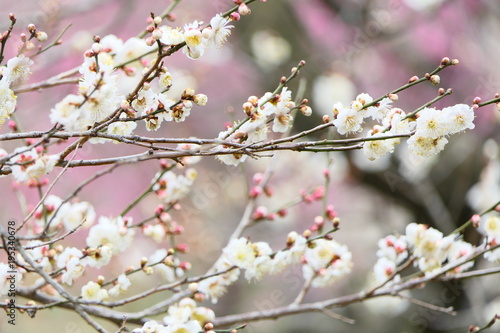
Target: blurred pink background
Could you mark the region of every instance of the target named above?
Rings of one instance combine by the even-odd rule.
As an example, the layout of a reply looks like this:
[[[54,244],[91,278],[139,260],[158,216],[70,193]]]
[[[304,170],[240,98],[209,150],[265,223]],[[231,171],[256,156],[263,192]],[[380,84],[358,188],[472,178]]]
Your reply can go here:
[[[458,103],[470,104],[476,95],[487,101],[500,91],[500,68],[499,63],[500,7],[493,1],[463,0],[454,1],[436,0],[345,1],[337,0],[274,0],[264,4],[256,2],[251,5],[252,15],[234,23],[235,29],[222,49],[211,51],[197,61],[189,60],[179,52],[168,59],[166,64],[174,78],[174,89],[183,89],[182,80],[209,97],[208,106],[194,108],[186,122],[164,124],[158,132],[149,133],[139,124],[136,134],[169,137],[216,138],[225,121],[244,118],[240,106],[251,95],[261,96],[267,91],[273,91],[283,76],[302,59],[308,63],[299,76],[308,80],[305,95],[315,112],[311,118],[297,115],[295,132],[320,124],[322,115],[331,113],[333,102],[348,102],[364,91],[376,98],[406,83],[412,75],[421,76],[437,67],[442,57],[458,58],[461,64],[442,71],[440,87],[453,88],[453,94],[435,105],[439,108]],[[370,166],[355,153],[329,155],[334,160],[329,198],[342,220],[341,230],[335,236],[352,250],[355,267],[351,277],[331,288],[310,291],[306,302],[359,291],[366,285],[369,272],[376,259],[377,240],[391,232],[402,233],[409,222],[427,223],[448,234],[477,211],[466,199],[469,189],[478,181],[486,160],[482,152],[484,142],[499,142],[499,112],[493,105],[477,110],[476,130],[450,138],[451,143],[433,164],[404,173],[405,157],[394,157]],[[0,29],[7,29],[9,11],[16,14],[18,25],[6,51],[7,59],[14,55],[19,33],[30,23],[47,32],[51,42],[68,23],[73,25],[62,38],[63,44],[37,57],[28,83],[37,82],[80,65],[94,35],[114,34],[124,40],[144,30],[149,13],[161,14],[169,2],[152,0],[62,1],[0,1]],[[402,313],[393,312],[391,302],[370,307],[360,304],[334,310],[358,321],[352,326],[320,314],[308,314],[249,325],[244,332],[463,332],[469,325],[487,322],[482,313],[500,293],[495,278],[484,277],[479,285],[465,281],[455,288],[455,296],[444,300],[441,296],[450,286],[434,284],[412,294],[417,298],[447,306],[454,305],[460,316],[452,317],[411,306]],[[245,164],[245,170],[223,165],[211,158],[205,158],[196,167],[198,174],[191,196],[181,203],[184,209],[172,215],[187,229],[182,238],[192,250],[185,258],[193,263],[193,274],[201,273],[210,266],[241,216],[246,196],[245,179],[251,179],[252,173],[264,171],[269,159],[265,158]],[[156,160],[145,163],[120,167],[111,176],[102,178],[87,186],[78,197],[94,205],[97,215],[116,216],[148,185],[160,166]],[[296,266],[283,275],[255,284],[237,283],[213,310],[219,315],[284,305],[294,298],[302,282]],[[260,203],[272,209],[298,197],[300,190],[323,184],[322,170],[328,165],[326,155],[283,153],[271,183],[276,195]],[[63,86],[19,95],[17,115],[25,131],[49,129],[49,110],[67,94],[76,92],[76,86]],[[275,250],[282,246],[289,231],[307,229],[321,212],[320,203],[292,209],[286,218],[264,223],[250,230],[251,239],[269,241]],[[35,320],[19,314],[16,332],[31,332],[35,328],[60,332],[92,332],[82,320],[65,310],[39,311]],[[211,17],[230,8],[232,0],[196,1],[182,1],[174,11],[178,20],[170,26],[181,26],[196,19],[209,22]],[[133,247],[105,272],[88,272],[90,277],[97,274],[116,275],[132,262],[136,265],[142,256],[150,256],[159,245],[138,234]],[[438,87],[425,83],[400,94],[396,106],[410,112],[436,96]],[[0,214],[1,221],[22,220],[20,206],[11,191],[12,177],[1,177],[0,187],[5,199]],[[119,144],[87,145],[78,154],[78,159],[138,153],[140,149]],[[70,169],[52,192],[64,198],[75,186],[103,167]],[[130,213],[136,222],[151,215],[159,202],[152,195]],[[85,237],[77,234],[62,243],[85,247]],[[35,190],[22,187],[21,191],[30,205],[36,204]],[[138,310],[165,296],[159,296],[128,307],[126,311]],[[18,145],[13,142],[1,142],[0,147],[9,151]],[[466,240],[477,243],[479,236],[475,232],[465,234]],[[290,85],[295,94],[298,84],[296,80]],[[271,301],[271,291],[281,296]],[[0,322],[1,331],[11,328]],[[183,77],[176,88],[176,75]],[[78,283],[71,292],[79,293]],[[63,148],[54,146],[51,154]],[[4,124],[2,134],[10,131]]]

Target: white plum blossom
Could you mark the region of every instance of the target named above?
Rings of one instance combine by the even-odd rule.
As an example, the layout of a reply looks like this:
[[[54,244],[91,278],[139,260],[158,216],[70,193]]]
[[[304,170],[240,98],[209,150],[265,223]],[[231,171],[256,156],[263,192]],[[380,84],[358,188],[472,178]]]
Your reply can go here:
[[[8,60],[6,68],[3,70],[2,74],[5,80],[10,83],[14,83],[17,81],[22,81],[26,79],[30,73],[30,68],[33,64],[33,61],[29,58],[23,55],[19,55]]]
[[[430,228],[421,224],[411,223],[406,228],[406,236],[409,244],[413,251],[413,255],[418,258],[417,264],[420,270],[427,275],[439,270],[445,262],[451,263],[473,253],[473,246],[459,239],[455,239],[455,235],[451,235],[444,237],[442,233],[434,228]],[[454,269],[451,273],[461,272],[472,267],[473,262],[471,261]]]
[[[214,276],[204,279],[197,284],[197,290],[203,293],[210,298],[213,304],[216,304],[219,298],[225,294],[228,286],[229,286],[238,280],[240,273],[240,269],[234,268],[223,274]],[[227,270],[235,266],[223,255],[216,263],[214,268],[214,272],[221,272]]]
[[[147,53],[155,50],[156,46],[148,46],[145,41],[146,40],[136,37],[132,37],[125,41],[120,49],[116,50],[115,63],[120,64],[129,62],[133,60],[140,59],[127,65],[137,67],[142,69],[141,59],[140,57]]]
[[[176,122],[183,122],[190,114],[193,104],[192,102],[188,100],[184,100],[180,105],[173,109],[171,114],[173,119]]]
[[[368,140],[363,143],[363,151],[365,155],[368,159],[372,161],[377,159],[383,156],[388,153],[392,153],[394,150],[395,141],[391,139],[384,139],[380,140]],[[390,133],[384,133],[379,131],[374,134],[371,134],[367,137],[371,138],[382,137],[387,135]]]
[[[137,123],[133,121],[117,121],[119,122],[114,122],[109,125],[107,131],[108,134],[119,135],[121,136],[126,135],[130,135],[132,134],[134,129],[137,127]],[[123,114],[119,117],[122,119],[126,118],[126,116],[121,116],[125,114]],[[113,143],[121,143],[118,141],[113,141]]]
[[[380,257],[374,267],[374,271],[375,279],[378,283],[382,283],[386,281],[393,276],[394,273],[396,272],[397,266],[395,262],[386,257]]]
[[[349,133],[361,132],[362,128],[361,124],[363,123],[363,114],[351,108],[345,107],[340,103],[336,103],[333,107],[335,118],[333,121],[333,123],[336,128],[338,133],[342,135]]]
[[[215,15],[210,21],[210,27],[203,31],[204,35],[207,30],[209,36],[207,40],[208,46],[213,46],[219,48],[226,42],[227,38],[231,33],[231,29],[235,26],[227,24],[231,21],[228,19],[223,17],[219,14]]]
[[[66,96],[52,108],[49,116],[51,121],[53,124],[58,123],[64,126],[67,131],[74,131],[85,130],[85,123],[80,122],[82,110],[80,106],[84,101],[84,97],[81,95],[70,94]]]
[[[153,89],[149,85],[145,85],[138,93],[136,98],[132,101],[131,105],[137,112],[141,112],[145,114],[149,114],[149,113],[157,110],[158,106],[158,98]]]
[[[28,150],[23,147],[19,147],[14,150],[15,156],[11,158],[10,162],[13,163],[12,168],[12,173],[17,182],[27,182],[31,180],[37,180],[43,175],[51,172],[59,158],[59,155],[50,155],[44,154],[40,155],[35,148]]]
[[[165,89],[169,88],[172,84],[172,75],[166,69],[162,72],[161,73],[158,78],[158,85],[161,89]]]
[[[60,197],[50,194],[44,201],[43,206],[39,206],[35,212],[35,224],[37,228],[40,228],[39,233],[46,225],[46,221],[50,223],[50,227],[49,230],[54,231],[58,229],[63,223],[63,220],[67,213],[70,207],[70,203],[63,203],[63,201]]]
[[[135,231],[127,227],[122,217],[120,216],[112,218],[101,216],[97,224],[90,229],[86,242],[89,247],[97,248],[102,245],[110,244],[114,255],[126,250],[131,245]]]
[[[385,257],[392,261],[393,261],[397,264],[399,264],[408,257],[408,253],[407,246],[406,236],[401,236],[397,237],[393,235],[390,235],[378,241],[379,250],[377,252],[377,256],[380,258]]]
[[[418,117],[416,123],[416,136],[422,137],[430,139],[436,139],[445,135],[449,134],[449,130],[448,123],[446,116],[442,111],[431,108],[425,108],[418,113]]]
[[[473,254],[474,250],[474,246],[471,244],[461,240],[455,240],[451,245],[447,253],[447,258],[449,263],[459,260],[464,259],[464,257],[469,257]],[[474,265],[474,261],[470,261],[466,263],[453,269],[453,273],[459,273],[465,271],[469,269]]]
[[[474,110],[471,106],[464,104],[456,104],[456,105],[444,108],[442,111],[443,115],[447,122],[447,126],[450,134],[454,134],[463,131],[467,129],[473,129],[476,127],[473,123],[475,117],[474,114]]]
[[[96,268],[100,268],[107,265],[110,261],[113,255],[112,246],[110,245],[102,245],[95,249],[91,248],[92,249],[87,250],[87,256],[82,259],[81,262],[83,265],[87,265]]]
[[[435,138],[435,139],[425,136],[421,136],[417,134],[413,134],[407,141],[408,147],[411,154],[419,156],[430,157],[435,155],[442,151],[448,142],[448,140],[444,137]]]
[[[227,246],[223,249],[223,253],[229,262],[234,265],[238,267],[243,269],[252,268],[255,258],[256,258],[254,249],[251,243],[245,238],[240,238],[238,239],[232,239]]]
[[[495,214],[487,214],[482,217],[481,216],[480,225],[480,230],[484,232],[489,240],[496,239],[496,240],[500,240],[500,216],[499,216]]]
[[[14,112],[16,105],[16,101],[17,97],[15,96],[13,91],[9,88],[9,84],[6,80],[2,79],[0,82],[0,126],[4,123],[6,119],[9,119],[11,114]]]
[[[91,281],[90,280],[87,284],[82,287],[81,292],[81,296],[83,300],[93,302],[100,302],[108,298],[108,292],[104,289],[102,289],[100,285],[98,283]]]
[[[80,225],[85,228],[89,228],[94,222],[96,217],[95,211],[93,207],[90,203],[83,201],[84,202],[72,203],[67,210],[66,208],[62,217],[62,222],[67,231],[72,230],[76,228]]]
[[[148,237],[150,237],[158,243],[160,243],[164,240],[166,235],[166,231],[164,226],[160,224],[155,224],[157,225],[148,225],[144,226],[143,230],[143,234]]]
[[[374,120],[378,121],[382,121],[391,111],[391,107],[392,101],[390,98],[386,97],[387,98],[384,98],[374,106],[368,107],[367,110],[367,115],[371,117]]]
[[[118,278],[115,285],[108,291],[108,294],[113,297],[116,297],[123,293],[125,293],[129,288],[131,284],[130,280],[129,280],[125,274],[121,274]]]
[[[170,170],[166,172],[158,179],[161,173],[157,173],[153,179],[156,181],[152,188],[156,193],[161,200],[166,203],[170,203],[175,202],[185,197],[189,192],[190,188],[197,176],[197,173],[195,169],[190,168],[186,170],[184,175],[177,175]]]
[[[184,298],[177,304],[169,307],[167,316],[163,318],[163,323],[167,325],[167,329],[174,329],[174,332],[190,332],[195,329],[201,330],[201,325],[202,325],[215,319],[215,315],[212,310],[205,307],[197,307],[195,300],[188,298]],[[177,331],[183,326],[186,330]]]
[[[303,275],[306,280],[311,280],[311,287],[325,287],[334,283],[342,277],[350,273],[352,266],[352,254],[348,250],[346,246],[340,244],[334,240],[318,239],[311,242],[310,243],[304,254],[304,264],[302,267]]]
[[[201,326],[198,322],[198,321],[193,320],[186,323],[178,323],[167,326],[164,331],[161,332],[163,333],[198,333],[201,331],[203,331]]]
[[[162,278],[162,279],[168,283],[171,283],[181,278],[185,275],[185,271],[179,267],[180,261],[178,258],[174,258],[168,257],[167,249],[158,249],[149,257],[147,262],[149,266],[150,265],[155,264],[164,260],[167,258],[171,261],[172,265],[167,265],[163,263],[158,264],[153,267],[154,271],[158,273]]]
[[[145,323],[141,328],[137,328],[132,331],[134,333],[165,333],[165,327],[162,325],[153,320],[150,320]]]
[[[162,37],[159,40],[161,43],[168,46],[181,44],[181,43],[185,41],[185,38],[183,32],[179,29],[181,28],[174,28],[176,29],[166,26],[160,26],[159,28],[162,33]]]

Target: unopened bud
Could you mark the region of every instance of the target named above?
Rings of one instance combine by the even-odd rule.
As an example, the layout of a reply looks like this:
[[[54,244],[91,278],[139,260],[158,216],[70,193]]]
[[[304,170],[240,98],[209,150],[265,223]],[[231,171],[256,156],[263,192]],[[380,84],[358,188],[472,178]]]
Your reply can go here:
[[[445,94],[445,89],[443,88],[439,88],[438,91],[438,95],[441,96]]]
[[[251,13],[251,9],[244,3],[241,3],[238,7],[238,13],[242,16],[249,15]]]
[[[195,94],[195,90],[192,88],[186,88],[182,94],[181,97],[183,99],[192,99]]]
[[[312,113],[312,111],[311,107],[310,107],[306,105],[301,105],[300,109],[301,113],[305,116],[310,116]]]
[[[94,53],[97,54],[101,52],[103,48],[101,44],[97,43],[93,43],[91,48]]]
[[[437,75],[431,75],[429,79],[432,84],[437,85],[440,83],[440,77]]]
[[[140,266],[143,267],[147,264],[148,260],[148,258],[146,257],[142,257],[140,262]]]
[[[458,65],[459,64],[459,60],[457,59],[453,59],[452,61],[451,59],[451,64],[454,65]]]
[[[235,22],[240,20],[241,16],[240,14],[236,12],[232,12],[229,16],[229,17],[232,21],[236,21]]]
[[[154,269],[151,266],[147,266],[142,269],[145,274],[148,275],[148,276],[153,274],[154,273]]]
[[[153,30],[152,35],[151,37],[156,40],[158,40],[162,38],[163,34],[161,30],[157,28]]]
[[[147,46],[152,46],[156,43],[156,39],[152,37],[147,37],[149,38],[146,38],[145,42]]]
[[[450,64],[450,58],[446,57],[442,58],[441,62],[441,66],[446,66]]]
[[[27,28],[30,33],[34,33],[36,30],[36,26],[33,24],[29,24],[27,27]]]
[[[101,275],[100,274],[97,278],[97,283],[100,285],[104,284],[105,280],[105,277]]]
[[[391,101],[396,102],[394,101],[398,101],[399,97],[397,94],[389,94],[388,97]]]
[[[162,18],[160,16],[156,16],[153,20],[153,22],[157,25],[158,25],[162,22]]]
[[[409,80],[409,81],[407,82],[412,83],[418,80],[419,79],[418,76],[412,76]]]
[[[329,123],[330,121],[330,116],[326,115],[325,114],[322,118],[323,122],[325,123]]]
[[[201,106],[205,106],[207,104],[208,100],[208,99],[207,95],[203,94],[196,94],[193,98],[193,102],[198,105]]]
[[[473,104],[480,104],[481,102],[481,98],[476,96],[473,100]]]
[[[478,228],[480,223],[481,217],[480,219],[480,215],[476,214],[475,214],[471,217],[471,221],[474,228]]]
[[[36,39],[40,42],[45,42],[48,38],[48,37],[47,33],[46,33],[42,31],[38,32],[37,31],[35,38],[36,36]]]

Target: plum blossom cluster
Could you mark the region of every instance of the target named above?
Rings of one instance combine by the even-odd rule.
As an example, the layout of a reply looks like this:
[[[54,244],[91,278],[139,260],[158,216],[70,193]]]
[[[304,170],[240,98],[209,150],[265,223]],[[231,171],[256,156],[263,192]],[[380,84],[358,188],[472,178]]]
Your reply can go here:
[[[445,236],[438,230],[423,224],[411,223],[406,228],[406,235],[394,236],[390,235],[379,241],[379,249],[377,252],[378,260],[374,267],[375,280],[381,284],[391,278],[396,283],[401,277],[396,275],[398,265],[400,264],[411,255],[415,260],[415,264],[421,272],[430,275],[440,270],[446,264],[452,264],[458,260],[462,260],[473,255],[475,248],[472,244],[466,242],[458,238],[456,234]],[[454,268],[446,273],[450,274],[462,272],[471,268],[475,264],[472,260]]]
[[[289,130],[293,123],[293,118],[292,111],[297,108],[292,99],[292,93],[287,87],[283,87],[280,94],[275,94],[267,92],[260,98],[251,95],[243,105],[243,109],[248,118],[241,122],[228,127],[226,131],[220,132],[218,138],[231,142],[241,144],[249,144],[266,140],[269,131],[268,124],[272,120],[272,131],[278,133],[283,133]],[[217,159],[229,165],[236,165],[246,160],[247,156],[242,154],[231,154],[227,155],[217,155]],[[299,108],[304,115],[309,116],[312,112],[310,107],[305,104],[300,104]]]
[[[163,121],[183,122],[189,115],[194,103],[198,105],[207,105],[207,96],[203,94],[195,94],[194,89],[186,89],[182,95],[179,102],[169,97],[168,91],[172,85],[172,76],[165,65],[155,69],[147,55],[155,50],[154,46],[148,45],[145,40],[135,37],[131,38],[125,42],[113,35],[108,35],[102,38],[96,36],[91,49],[86,52],[83,63],[80,67],[81,78],[78,87],[78,94],[70,94],[52,108],[50,115],[51,123],[63,125],[66,131],[84,131],[89,129],[97,122],[101,122],[114,116],[118,112],[115,120],[105,128],[105,133],[115,135],[131,135],[137,126],[135,118],[139,116],[144,119],[147,130],[154,131],[158,129]],[[138,84],[140,88],[136,95],[131,98],[125,98],[126,92]],[[91,139],[92,143],[102,143],[107,141],[102,139]],[[179,43],[185,42],[181,39]]]
[[[37,234],[43,232],[44,229],[48,229],[51,232],[62,230],[71,231],[81,226],[87,228],[94,224],[96,214],[92,205],[88,202],[84,201],[71,203],[72,202],[64,202],[60,197],[50,194],[44,201],[35,211],[34,216],[33,232]]]
[[[415,155],[430,157],[442,151],[447,142],[446,136],[462,132],[468,129],[473,129],[474,111],[473,107],[463,104],[459,104],[439,110],[427,107],[414,114],[407,114],[399,108],[393,108],[391,104],[398,99],[397,95],[392,94],[375,103],[372,97],[365,93],[358,95],[348,108],[340,103],[334,104],[333,109],[334,118],[333,122],[339,134],[357,133],[363,131],[363,124],[366,118],[379,122],[368,133],[369,140],[363,144],[363,150],[366,157],[372,161],[394,151],[396,145],[400,143],[400,138],[392,138],[380,140],[375,140],[378,137],[405,135],[410,137],[407,142],[410,152]]]
[[[447,142],[446,136],[465,131],[467,129],[473,129],[475,126],[473,122],[474,118],[474,108],[464,104],[458,104],[439,110],[432,108],[425,108],[418,113],[418,117],[416,121],[416,132],[408,141],[409,150],[414,154],[428,157],[436,154],[443,150]]]
[[[168,315],[163,318],[163,324],[153,320],[147,322],[140,328],[134,329],[132,333],[197,333],[203,331],[202,327],[207,323],[209,323],[215,319],[214,311],[205,307],[198,307],[195,301],[189,298],[184,298],[177,304],[170,306],[168,311]]]
[[[205,279],[196,284],[193,288],[209,297],[215,303],[227,291],[227,287],[238,280],[241,269],[245,270],[245,278],[249,281],[260,281],[265,275],[281,273],[287,267],[293,264],[302,263],[303,275],[305,279],[313,287],[325,287],[331,285],[350,272],[352,265],[351,255],[346,246],[340,244],[332,239],[319,238],[308,241],[305,237],[299,235],[295,232],[291,232],[288,236],[286,249],[273,252],[268,243],[264,242],[250,242],[247,238],[232,239],[224,250],[222,255],[215,265],[213,271],[221,273]]]

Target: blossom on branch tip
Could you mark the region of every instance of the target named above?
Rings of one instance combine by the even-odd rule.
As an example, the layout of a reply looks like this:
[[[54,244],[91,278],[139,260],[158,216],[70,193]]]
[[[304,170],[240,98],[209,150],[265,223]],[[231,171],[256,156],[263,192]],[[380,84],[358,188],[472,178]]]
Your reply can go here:
[[[207,38],[207,42],[209,46],[213,46],[219,48],[226,42],[227,38],[231,33],[231,29],[235,26],[227,24],[231,21],[228,19],[223,17],[219,14],[215,15],[210,21],[210,31],[209,38]]]

